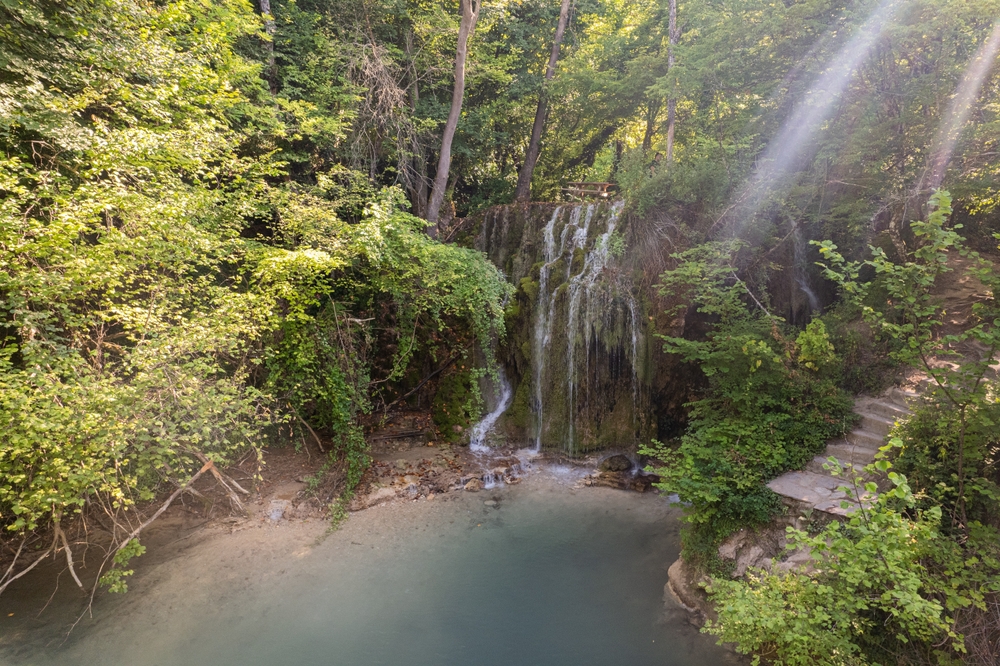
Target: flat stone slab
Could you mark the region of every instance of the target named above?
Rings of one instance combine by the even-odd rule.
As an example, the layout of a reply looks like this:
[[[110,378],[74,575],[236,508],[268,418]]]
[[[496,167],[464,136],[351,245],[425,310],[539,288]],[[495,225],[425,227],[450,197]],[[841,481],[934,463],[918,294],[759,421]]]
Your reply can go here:
[[[856,429],[847,434],[846,439],[850,442],[856,445],[877,450],[885,443],[885,436],[876,433],[861,429]]]
[[[856,401],[854,411],[862,416],[867,415],[877,415],[892,420],[904,419],[911,415],[911,410],[895,401],[876,398],[860,398]]]
[[[847,499],[847,495],[836,489],[845,482],[839,478],[828,475],[823,475],[802,471],[792,471],[784,474],[772,480],[767,485],[771,490],[780,495],[802,502],[812,504],[834,500],[838,502],[842,499]]]

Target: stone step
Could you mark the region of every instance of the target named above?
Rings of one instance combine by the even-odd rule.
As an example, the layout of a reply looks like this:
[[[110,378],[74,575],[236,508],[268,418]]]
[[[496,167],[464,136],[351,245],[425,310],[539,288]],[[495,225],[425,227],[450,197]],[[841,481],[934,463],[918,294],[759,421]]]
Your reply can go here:
[[[779,495],[796,501],[814,505],[822,502],[837,501],[848,498],[846,494],[836,489],[843,484],[844,480],[827,474],[820,474],[804,471],[794,471],[785,473],[769,482],[766,486]]]
[[[888,389],[884,395],[889,401],[909,411],[910,406],[921,396],[916,392],[896,387]]]
[[[885,436],[865,429],[856,429],[847,434],[846,440],[857,446],[871,449],[876,451],[884,445],[885,441]]]
[[[867,413],[860,413],[861,419],[858,426],[860,430],[867,431],[879,435],[884,439],[889,433],[895,423],[895,419],[875,414]]]
[[[849,504],[846,508],[841,505],[847,498],[841,498],[839,499],[832,499],[819,502],[814,505],[814,510],[820,511],[837,516],[849,516],[860,508],[860,504],[856,501],[852,500],[847,500]],[[863,502],[867,506],[871,506],[875,498],[867,499]]]
[[[821,475],[830,475],[830,471],[823,466],[829,463],[828,458],[833,457],[837,459],[843,469],[845,469],[853,463],[847,458],[834,455],[828,450],[823,453],[814,457],[811,461],[810,460],[802,470]],[[868,462],[856,461],[852,464],[861,472],[861,467]]]
[[[904,406],[895,402],[873,398],[865,398],[856,400],[854,411],[859,414],[864,415],[868,414],[883,417],[892,420],[899,420],[904,419],[911,414],[910,410]]]
[[[837,456],[832,456],[838,460],[842,470],[840,476],[836,477],[843,483],[849,483],[855,474],[863,481],[875,480],[879,477],[879,473],[870,474],[864,471],[865,466],[874,461],[869,459],[855,460],[852,464],[848,459]],[[815,456],[802,470],[816,474],[832,476],[831,471],[823,467],[829,463],[828,459],[831,455],[826,454]]]
[[[864,466],[874,461],[877,450],[869,447],[861,446],[845,440],[837,440],[828,444],[825,451],[822,455],[825,459],[826,457],[833,456],[844,462],[852,463],[857,466]]]

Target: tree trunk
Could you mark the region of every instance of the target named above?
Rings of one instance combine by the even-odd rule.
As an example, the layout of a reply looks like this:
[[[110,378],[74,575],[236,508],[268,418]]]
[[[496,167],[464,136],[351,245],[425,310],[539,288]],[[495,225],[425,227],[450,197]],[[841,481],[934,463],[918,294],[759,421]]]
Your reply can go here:
[[[676,21],[677,15],[677,0],[670,0],[668,31],[668,78],[671,75],[675,61],[675,46],[679,37]],[[666,161],[673,162],[673,149],[675,129],[676,103],[676,97],[672,89],[668,102]]]
[[[276,27],[275,22],[271,13],[270,0],[259,0],[259,7],[264,20],[264,24],[265,32],[269,38],[265,45],[267,56],[267,64],[265,72],[265,76],[268,82],[270,91],[274,94],[277,90],[277,74],[273,41],[276,31]]]
[[[540,151],[540,142],[547,114],[547,84],[554,76],[562,40],[568,20],[570,0],[561,0],[560,14],[552,49],[544,77],[543,86],[540,94],[528,147],[519,175],[515,193],[515,201],[528,201],[530,197],[530,187],[533,173]]]
[[[468,48],[468,41],[474,30],[481,7],[481,0],[461,0],[460,4],[461,14],[455,62],[455,79],[451,107],[443,132],[439,160],[427,212],[427,220],[436,224],[447,186],[450,166],[452,143],[460,116],[464,96],[465,74],[465,66]],[[436,225],[427,229],[432,237],[436,237]]]
[[[647,104],[646,122],[646,126],[643,139],[642,148],[644,152],[648,152],[651,148],[652,144],[652,139],[655,133],[656,119],[661,109],[662,99],[650,99]]]
[[[426,218],[429,195],[427,173],[427,160],[422,146],[419,139],[415,139],[413,147],[413,152],[409,158],[407,183],[410,194],[413,212],[417,217]],[[419,99],[419,87],[415,69],[413,41],[413,33],[411,29],[406,33],[404,45],[412,73],[409,91],[409,98],[411,113],[415,114]]]

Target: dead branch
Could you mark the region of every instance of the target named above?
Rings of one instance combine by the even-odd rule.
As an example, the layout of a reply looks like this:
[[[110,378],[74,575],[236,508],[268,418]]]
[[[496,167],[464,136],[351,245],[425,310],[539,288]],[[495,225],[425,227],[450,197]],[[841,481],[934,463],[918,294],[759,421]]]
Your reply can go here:
[[[326,451],[318,435],[311,427],[301,416],[297,411],[292,403],[290,401],[288,404],[291,409],[300,422],[306,427],[313,437],[320,451],[325,454]]]
[[[6,579],[6,580],[0,587],[0,594],[14,581],[25,575],[32,570],[54,551],[57,544],[56,538],[54,538],[52,543],[44,553],[29,566],[15,575]],[[4,577],[6,578],[13,566],[13,562]]]
[[[81,590],[85,589],[83,585],[75,571],[74,563],[71,549],[65,534],[61,527],[60,520],[57,516],[54,521],[54,530],[57,539],[61,540],[65,551],[67,563],[71,575],[78,586]]]
[[[205,455],[197,451],[193,451],[193,454],[202,462],[211,465],[210,470],[217,480],[224,485],[230,484],[241,493],[248,496],[250,493],[239,485],[235,480],[221,472]]]

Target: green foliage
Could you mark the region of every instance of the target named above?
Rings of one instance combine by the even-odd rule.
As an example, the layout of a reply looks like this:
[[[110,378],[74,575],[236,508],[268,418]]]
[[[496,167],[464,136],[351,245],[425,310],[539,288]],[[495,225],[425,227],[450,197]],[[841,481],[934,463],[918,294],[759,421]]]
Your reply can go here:
[[[836,361],[835,350],[828,337],[825,325],[821,319],[813,319],[797,337],[795,341],[798,362],[813,371],[818,372],[830,367]]]
[[[624,256],[627,249],[627,243],[623,234],[616,230],[607,238],[608,250],[611,255],[616,258],[619,259]]]
[[[859,308],[868,323],[899,343],[892,354],[901,362],[922,367],[932,381],[928,397],[916,406],[913,417],[896,427],[892,441],[865,471],[867,477],[852,474],[841,490],[864,499],[844,523],[834,521],[813,538],[789,527],[790,548],[809,548],[818,571],[783,574],[760,572],[743,581],[713,580],[710,594],[719,607],[719,618],[709,631],[777,664],[870,664],[907,663],[950,664],[996,658],[992,653],[989,605],[1000,591],[1000,541],[996,449],[997,399],[986,369],[998,347],[998,314],[993,296],[998,280],[989,262],[967,250],[954,228],[946,228],[951,199],[945,191],[932,196],[928,220],[911,223],[915,244],[894,262],[881,247],[871,247],[872,258],[864,262],[848,262],[831,242],[820,243],[827,276],[839,284],[847,301]],[[987,296],[971,308],[969,326],[948,328],[944,313],[955,305],[946,301],[937,286],[958,265],[964,270],[963,280],[977,280],[987,287]],[[890,456],[899,448],[895,466],[907,475],[894,471]],[[833,473],[843,473],[835,458],[830,458]],[[967,641],[979,641],[975,657]],[[860,279],[864,269],[870,270],[871,280]],[[882,486],[865,478],[883,478]]]
[[[894,380],[900,363],[889,355],[900,343],[872,328],[862,319],[860,306],[840,300],[829,308],[822,316],[829,333],[830,340],[842,361],[838,370],[838,384],[850,393],[876,395],[888,388]]]
[[[109,592],[116,593],[125,593],[128,589],[126,578],[135,572],[131,570],[125,570],[121,567],[126,566],[131,559],[143,555],[146,549],[136,539],[131,539],[118,549],[113,558],[113,566],[100,577],[99,585],[107,587]]]
[[[477,416],[480,408],[475,380],[471,373],[461,370],[449,374],[441,380],[432,405],[432,418],[447,441],[456,442],[461,440],[463,431],[467,429]]]
[[[942,511],[938,505],[921,510],[905,476],[889,471],[893,465],[884,457],[868,468],[868,473],[888,473],[890,488],[852,512],[845,522],[832,521],[816,536],[788,527],[789,549],[808,548],[818,572],[753,572],[744,580],[713,579],[708,591],[719,612],[717,621],[707,625],[707,631],[738,645],[742,653],[766,657],[769,663],[788,666],[814,664],[838,665],[906,663],[954,664],[967,652],[954,620],[957,612],[970,607],[985,607],[986,598],[1000,589],[996,575],[1000,568],[1000,550],[997,531],[978,527],[963,546],[949,540],[941,530]],[[841,489],[854,496],[875,491],[875,485],[854,474]],[[842,473],[834,458],[830,458],[834,473]],[[884,450],[903,445],[898,439]]]
[[[931,197],[928,220],[910,223],[916,245],[907,256],[893,262],[882,248],[871,246],[872,258],[863,262],[847,261],[828,240],[818,244],[826,261],[825,274],[842,288],[845,298],[859,305],[868,324],[901,343],[892,354],[899,362],[921,368],[932,381],[927,408],[922,410],[907,433],[908,446],[902,458],[908,472],[926,484],[927,492],[941,500],[950,495],[952,501],[944,504],[954,527],[969,526],[968,504],[995,509],[998,490],[993,450],[997,400],[993,381],[988,378],[993,357],[1000,348],[1000,310],[994,297],[1000,281],[990,261],[967,249],[956,227],[945,226],[952,207],[949,193],[940,190]],[[987,297],[971,305],[968,325],[957,330],[947,327],[947,310],[954,308],[936,288],[946,274],[953,272],[957,264],[963,266],[965,280],[973,280],[986,287]],[[870,304],[869,295],[876,291],[886,294],[880,304]],[[864,267],[874,271],[874,280],[864,281],[859,277]],[[934,458],[947,463],[933,463]]]
[[[234,289],[229,268],[247,257],[246,244],[239,239],[240,208],[256,197],[251,181],[269,172],[270,166],[241,159],[235,152],[239,138],[226,127],[225,114],[237,100],[230,81],[253,67],[231,54],[231,45],[255,26],[240,3],[150,6],[127,2],[79,2],[68,12],[43,4],[22,37],[3,41],[10,64],[2,90],[4,108],[16,109],[0,128],[5,157],[0,160],[0,435],[0,521],[9,535],[45,527],[54,516],[72,517],[89,500],[115,516],[150,496],[162,481],[184,482],[201,466],[200,454],[222,463],[259,441],[258,428],[266,414],[260,394],[248,381],[252,340],[260,334],[254,300]]]
[[[661,290],[685,295],[698,305],[698,312],[716,319],[703,341],[664,336],[664,350],[697,365],[709,381],[705,396],[689,405],[690,426],[675,450],[656,442],[644,451],[661,461],[655,472],[661,476],[660,488],[690,505],[687,518],[695,530],[708,532],[712,537],[687,538],[687,543],[702,543],[702,554],[687,552],[686,557],[703,561],[714,544],[739,527],[764,523],[781,507],[777,497],[763,484],[785,471],[800,467],[821,450],[828,438],[849,428],[850,401],[823,371],[836,361],[823,324],[816,319],[793,341],[783,331],[784,323],[767,315],[759,305],[745,306],[743,299],[750,295],[747,286],[737,278],[730,262],[738,245],[710,243],[677,255],[678,267],[663,274]]]
[[[220,467],[264,443],[263,426],[276,420],[309,423],[333,436],[336,462],[344,475],[344,493],[352,493],[368,463],[367,447],[357,419],[380,390],[391,395],[416,355],[444,357],[487,342],[503,332],[503,302],[510,287],[482,254],[436,242],[426,235],[423,222],[403,211],[401,193],[331,161],[353,115],[347,105],[356,95],[322,70],[343,55],[309,17],[288,5],[281,21],[312,38],[278,42],[305,60],[280,62],[284,86],[273,96],[260,77],[262,66],[245,57],[262,38],[260,19],[244,1],[151,3],[144,0],[76,0],[66,3],[0,4],[0,109],[0,407],[0,520],[4,540],[47,529],[85,510],[101,511],[118,525],[133,524],[137,503],[152,499],[164,485],[183,486],[208,458]],[[120,544],[122,561],[102,581],[116,591],[125,589],[121,565],[142,551],[137,544]]]

